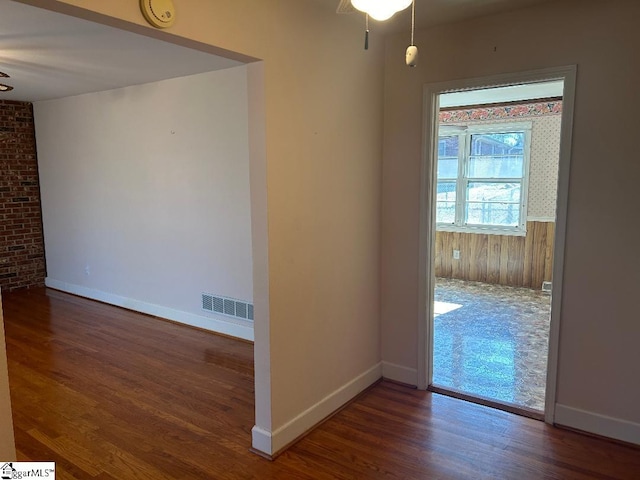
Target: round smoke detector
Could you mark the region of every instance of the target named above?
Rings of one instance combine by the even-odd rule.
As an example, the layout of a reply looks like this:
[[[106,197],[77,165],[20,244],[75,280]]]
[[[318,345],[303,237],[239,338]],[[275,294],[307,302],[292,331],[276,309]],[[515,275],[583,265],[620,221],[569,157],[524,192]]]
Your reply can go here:
[[[140,0],[140,8],[146,20],[153,26],[157,28],[166,28],[172,26],[175,20],[175,9],[172,0]]]

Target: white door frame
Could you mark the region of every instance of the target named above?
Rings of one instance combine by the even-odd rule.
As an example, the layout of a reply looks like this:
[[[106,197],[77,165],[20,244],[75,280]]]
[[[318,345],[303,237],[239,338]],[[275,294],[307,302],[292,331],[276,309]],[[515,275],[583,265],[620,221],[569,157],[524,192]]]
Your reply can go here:
[[[435,161],[437,149],[437,137],[439,102],[439,94],[544,81],[563,80],[564,85],[560,148],[553,272],[551,315],[545,405],[545,423],[554,423],[557,383],[558,357],[561,311],[569,180],[577,67],[573,65],[540,70],[426,84],[423,93],[423,141],[420,196],[419,289],[418,348],[418,388],[425,390],[432,383],[433,370],[433,309],[435,277],[435,206],[436,194]]]

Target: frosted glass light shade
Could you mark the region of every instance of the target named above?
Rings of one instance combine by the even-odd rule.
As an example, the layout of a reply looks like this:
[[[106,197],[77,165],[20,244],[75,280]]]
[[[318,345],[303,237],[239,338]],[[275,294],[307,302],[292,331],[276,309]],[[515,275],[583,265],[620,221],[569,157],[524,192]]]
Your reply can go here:
[[[375,20],[382,21],[387,20],[397,12],[405,9],[411,5],[412,0],[351,0],[353,7],[360,11],[366,13]]]

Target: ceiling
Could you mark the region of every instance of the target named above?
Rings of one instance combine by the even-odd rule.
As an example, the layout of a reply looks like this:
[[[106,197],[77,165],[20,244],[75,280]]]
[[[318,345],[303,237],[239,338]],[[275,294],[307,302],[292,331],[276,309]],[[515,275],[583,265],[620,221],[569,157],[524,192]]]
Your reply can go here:
[[[0,70],[10,75],[9,79],[0,79],[0,82],[16,87],[13,91],[0,93],[0,98],[33,102],[123,87],[211,71],[241,65],[239,61],[176,45],[129,32],[8,0],[0,0]],[[419,28],[515,9],[550,0],[416,0],[417,24]],[[409,27],[409,10],[400,13],[380,27],[386,32],[399,31]],[[335,10],[340,0],[314,0],[325,8]],[[355,22],[361,23],[361,15],[351,14]]]
[[[240,62],[80,19],[7,0],[0,0],[0,70],[10,75],[8,79],[0,79],[0,83],[15,86],[13,91],[0,93],[0,98],[32,102],[112,89],[216,70],[240,65]]]

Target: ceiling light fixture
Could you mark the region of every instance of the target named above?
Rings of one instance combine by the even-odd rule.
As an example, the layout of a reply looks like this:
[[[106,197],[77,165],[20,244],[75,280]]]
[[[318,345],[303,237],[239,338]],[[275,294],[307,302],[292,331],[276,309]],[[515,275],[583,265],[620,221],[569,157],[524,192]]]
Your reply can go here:
[[[0,84],[0,92],[5,92],[13,90],[14,87],[4,84]],[[10,78],[10,76],[4,72],[0,71],[0,78]]]
[[[405,9],[412,4],[412,0],[351,0],[353,7],[362,12],[366,13],[374,19],[380,21],[386,20],[390,18],[396,13]]]
[[[405,52],[405,61],[407,66],[414,67],[417,65],[418,55],[418,47],[414,44],[415,22],[415,0],[339,0],[338,6],[336,10],[337,14],[349,14],[357,10],[365,13],[365,36],[364,49],[368,51],[369,45],[369,17],[379,21],[383,21],[391,18],[394,14],[411,6],[411,41]]]

